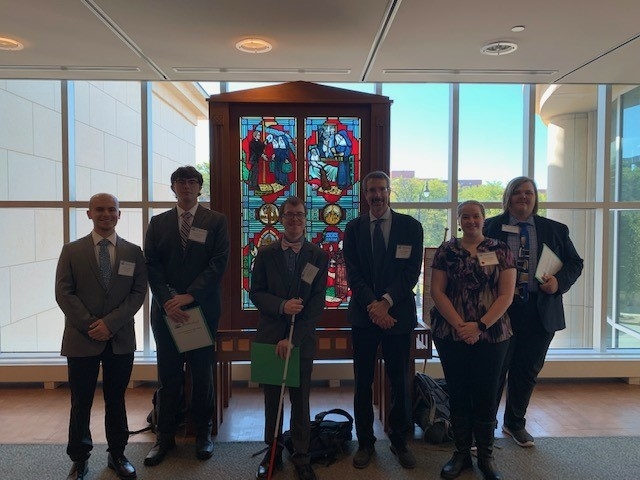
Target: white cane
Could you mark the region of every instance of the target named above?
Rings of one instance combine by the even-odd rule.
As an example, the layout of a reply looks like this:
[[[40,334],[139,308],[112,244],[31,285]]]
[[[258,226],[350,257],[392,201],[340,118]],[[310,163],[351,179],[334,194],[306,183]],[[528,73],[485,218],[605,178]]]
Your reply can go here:
[[[275,455],[277,448],[277,440],[279,428],[283,407],[286,380],[288,371],[288,367],[292,348],[292,339],[295,321],[295,314],[291,314],[291,319],[288,339],[289,347],[286,354],[282,381],[277,415],[273,438],[271,446],[271,452],[267,480],[271,480],[275,459]]]

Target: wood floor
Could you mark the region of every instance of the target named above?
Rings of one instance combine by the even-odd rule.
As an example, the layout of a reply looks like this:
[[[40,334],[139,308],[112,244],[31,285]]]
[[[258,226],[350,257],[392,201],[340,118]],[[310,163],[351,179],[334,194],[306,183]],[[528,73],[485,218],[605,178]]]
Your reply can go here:
[[[640,386],[627,384],[617,380],[595,381],[570,381],[542,380],[536,389],[528,413],[527,428],[534,437],[597,436],[629,436],[640,435]],[[53,390],[45,390],[41,385],[17,386],[0,386],[0,443],[66,443],[69,412],[69,392],[66,384]],[[260,388],[235,387],[216,441],[261,441],[263,436],[263,397]],[[339,407],[353,413],[353,386],[333,388],[319,386],[311,391],[311,414],[330,408]],[[146,419],[151,407],[151,400],[155,385],[145,384],[128,390],[127,405],[130,431],[147,427]],[[97,390],[92,415],[92,432],[95,443],[104,443],[104,411],[101,391]],[[131,436],[130,442],[153,442],[153,433],[145,432]],[[377,438],[384,438],[381,422],[376,422],[375,429]],[[285,425],[288,424],[288,399],[285,403]],[[416,437],[421,432],[416,427]]]

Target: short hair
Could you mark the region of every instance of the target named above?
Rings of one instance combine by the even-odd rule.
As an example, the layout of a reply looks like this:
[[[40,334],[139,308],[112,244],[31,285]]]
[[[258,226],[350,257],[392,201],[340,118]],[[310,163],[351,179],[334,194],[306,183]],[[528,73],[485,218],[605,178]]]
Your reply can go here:
[[[518,176],[520,177],[513,178],[507,185],[503,194],[503,211],[506,212],[509,210],[511,197],[514,193],[523,183],[530,182],[533,186],[534,191],[535,195],[535,201],[533,211],[533,215],[537,214],[539,205],[538,198],[538,191],[536,183],[533,179],[526,176]]]
[[[191,166],[182,166],[177,169],[172,173],[170,181],[172,185],[179,179],[196,179],[201,187],[203,184],[203,176],[195,167]]]
[[[388,190],[390,187],[390,183],[391,181],[389,176],[385,172],[381,171],[372,171],[367,174],[363,179],[362,184],[364,192],[366,192],[368,183],[370,179],[383,179],[386,181]]]
[[[120,210],[119,209],[119,202],[118,198],[114,195],[109,193],[101,192],[103,193],[98,193],[91,196],[89,201],[89,205],[88,207],[90,211],[91,209],[93,204],[95,200],[96,200],[100,197],[109,197],[114,201],[116,209]]]
[[[299,197],[293,196],[289,196],[291,197],[286,198],[284,202],[281,205],[279,213],[280,217],[284,214],[286,206],[290,205],[293,207],[300,205],[302,205],[304,209],[304,213],[306,214],[307,213],[307,209],[305,204]]]
[[[484,218],[486,217],[485,212],[485,208],[483,204],[476,200],[467,200],[460,203],[457,208],[457,218],[460,218],[461,212],[464,207],[470,205],[474,205],[479,207],[483,218]]]

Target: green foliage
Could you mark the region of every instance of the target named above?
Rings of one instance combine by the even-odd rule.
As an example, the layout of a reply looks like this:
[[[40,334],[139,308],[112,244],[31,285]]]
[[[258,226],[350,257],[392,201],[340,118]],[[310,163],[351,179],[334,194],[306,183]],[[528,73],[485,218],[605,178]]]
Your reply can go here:
[[[199,202],[209,202],[211,198],[210,193],[210,184],[211,186],[210,177],[210,172],[209,163],[200,163],[195,165],[195,168],[202,174],[203,178],[203,184],[201,192],[201,196],[199,198]]]

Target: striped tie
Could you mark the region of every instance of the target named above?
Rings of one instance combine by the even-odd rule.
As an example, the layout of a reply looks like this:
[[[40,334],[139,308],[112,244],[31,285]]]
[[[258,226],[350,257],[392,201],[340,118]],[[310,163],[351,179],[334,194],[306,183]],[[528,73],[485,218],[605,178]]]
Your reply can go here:
[[[186,211],[181,215],[182,219],[181,218],[180,232],[182,248],[186,250],[186,247],[189,236],[191,225],[190,220],[192,216],[191,212]]]

